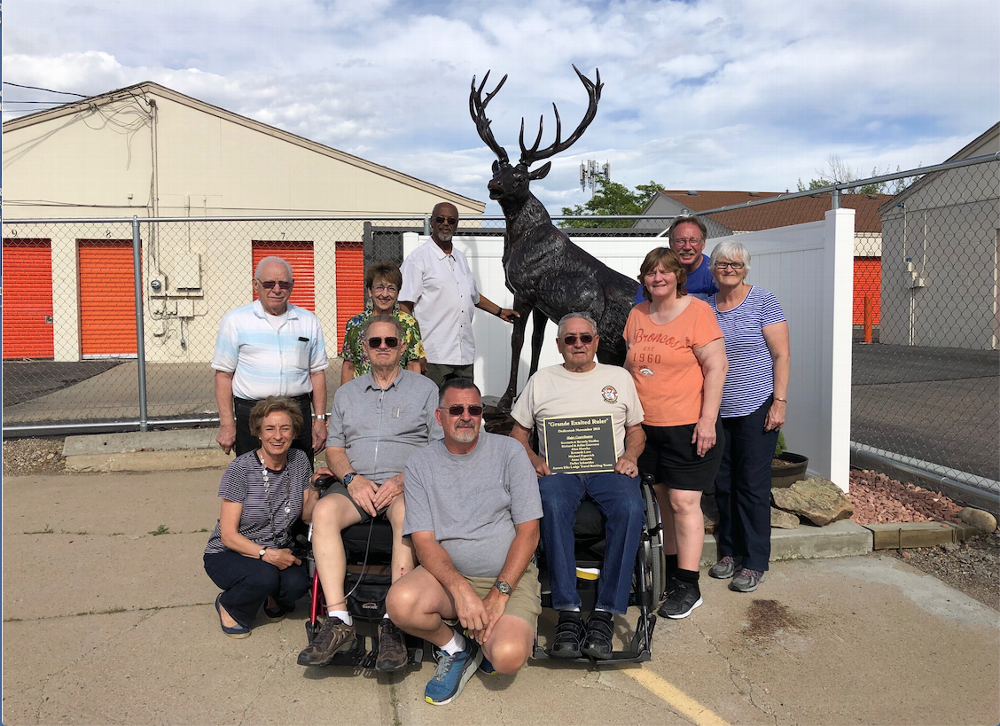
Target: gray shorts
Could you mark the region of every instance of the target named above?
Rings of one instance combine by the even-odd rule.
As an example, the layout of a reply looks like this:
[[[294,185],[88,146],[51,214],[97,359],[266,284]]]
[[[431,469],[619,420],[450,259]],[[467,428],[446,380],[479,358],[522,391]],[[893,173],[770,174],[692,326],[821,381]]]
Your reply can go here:
[[[360,523],[364,524],[372,519],[371,515],[362,508],[358,504],[350,495],[346,486],[341,481],[336,481],[328,487],[321,497],[322,498],[332,494],[338,494],[347,498],[355,508],[361,517]],[[378,516],[384,518],[388,505],[378,511]]]

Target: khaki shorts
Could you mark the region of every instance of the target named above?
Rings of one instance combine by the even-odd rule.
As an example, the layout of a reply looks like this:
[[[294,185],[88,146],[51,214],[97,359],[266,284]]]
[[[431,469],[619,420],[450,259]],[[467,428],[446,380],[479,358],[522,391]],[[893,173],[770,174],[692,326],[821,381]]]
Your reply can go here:
[[[533,632],[537,632],[537,619],[542,610],[540,601],[541,589],[536,566],[532,561],[511,594],[505,606],[504,614],[520,618],[529,624]],[[464,576],[479,596],[484,599],[496,582],[496,577],[474,577]],[[448,622],[455,623],[456,621],[449,620]]]

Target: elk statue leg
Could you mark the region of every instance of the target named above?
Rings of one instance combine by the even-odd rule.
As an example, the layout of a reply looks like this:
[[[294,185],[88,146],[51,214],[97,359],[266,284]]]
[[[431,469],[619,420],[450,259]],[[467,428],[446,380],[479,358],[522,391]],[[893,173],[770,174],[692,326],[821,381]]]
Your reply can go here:
[[[529,314],[534,309],[532,305],[515,295],[513,309],[519,314],[514,318],[511,336],[511,358],[509,383],[506,391],[498,403],[498,409],[506,413],[510,411],[517,392],[517,383],[520,354],[523,346],[525,329]]]
[[[537,308],[534,308],[532,316],[533,327],[532,342],[531,340],[532,350],[531,363],[529,373],[529,377],[537,371],[544,339],[544,332],[548,319],[544,312]]]

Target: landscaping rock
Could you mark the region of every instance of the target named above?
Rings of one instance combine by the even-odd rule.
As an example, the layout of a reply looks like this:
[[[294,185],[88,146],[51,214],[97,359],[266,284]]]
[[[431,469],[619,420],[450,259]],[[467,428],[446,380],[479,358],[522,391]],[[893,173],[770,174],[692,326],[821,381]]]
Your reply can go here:
[[[783,510],[802,516],[819,526],[850,517],[853,512],[853,505],[840,488],[830,480],[817,477],[814,477],[794,483],[789,489],[772,489],[772,496],[775,506]]]
[[[959,511],[958,515],[962,522],[974,527],[979,531],[983,533],[991,533],[997,529],[997,520],[991,513],[981,510],[969,507],[965,507]]]
[[[794,514],[772,507],[771,506],[770,511],[771,516],[770,521],[772,528],[792,529],[798,528],[800,524],[800,519]]]

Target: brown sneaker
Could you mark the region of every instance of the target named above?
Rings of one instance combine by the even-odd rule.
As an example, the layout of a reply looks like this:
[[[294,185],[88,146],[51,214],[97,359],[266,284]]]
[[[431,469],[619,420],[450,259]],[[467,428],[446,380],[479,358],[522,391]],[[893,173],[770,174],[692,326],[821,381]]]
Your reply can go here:
[[[405,635],[387,618],[383,618],[379,631],[379,649],[375,667],[377,671],[386,672],[399,670],[405,667],[408,661],[408,654],[405,642]]]
[[[298,655],[297,664],[305,666],[320,666],[327,665],[337,653],[351,649],[355,642],[355,628],[353,624],[347,625],[338,617],[328,617],[309,645]]]

